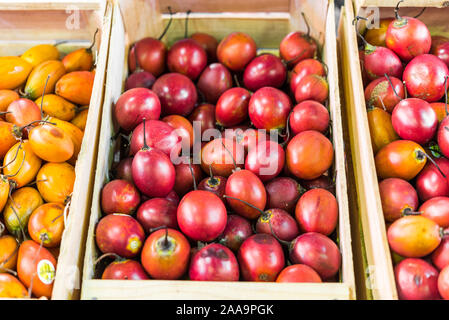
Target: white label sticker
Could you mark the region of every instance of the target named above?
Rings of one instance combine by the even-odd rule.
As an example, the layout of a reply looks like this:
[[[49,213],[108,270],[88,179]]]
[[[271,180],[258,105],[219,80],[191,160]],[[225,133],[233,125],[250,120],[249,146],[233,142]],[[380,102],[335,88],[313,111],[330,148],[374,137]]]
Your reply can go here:
[[[37,266],[37,272],[38,276],[42,283],[49,285],[49,284],[53,283],[55,276],[55,268],[52,262],[48,260],[44,259],[40,261],[39,262]]]

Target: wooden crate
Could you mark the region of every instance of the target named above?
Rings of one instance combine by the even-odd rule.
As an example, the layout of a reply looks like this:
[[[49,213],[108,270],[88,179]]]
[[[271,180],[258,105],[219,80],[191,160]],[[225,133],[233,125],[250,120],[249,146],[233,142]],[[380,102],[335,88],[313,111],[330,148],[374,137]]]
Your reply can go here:
[[[352,152],[352,164],[351,169],[355,178],[355,184],[357,188],[357,197],[355,205],[359,209],[351,211],[359,213],[352,216],[351,224],[355,227],[353,231],[353,242],[360,250],[355,250],[357,254],[355,267],[356,271],[357,294],[359,298],[374,299],[398,299],[391,256],[386,234],[386,229],[379,192],[378,183],[365,105],[364,89],[360,67],[356,32],[352,22],[355,16],[373,12],[373,8],[378,8],[379,18],[394,17],[394,7],[397,1],[377,0],[357,0],[353,3],[347,0],[341,14],[338,36],[340,61],[342,66],[341,75],[344,91],[344,100],[346,119]],[[400,4],[400,15],[415,16],[425,5],[426,11],[418,18],[426,23],[432,35],[439,34],[449,36],[449,26],[447,19],[449,8],[440,9],[449,5],[447,1],[431,1],[408,0]]]
[[[232,31],[238,30],[249,33],[261,48],[277,48],[283,36],[292,30],[306,30],[300,14],[301,10],[308,16],[312,29],[312,36],[318,39],[324,46],[324,60],[329,67],[330,99],[329,104],[333,121],[333,143],[335,147],[336,189],[339,206],[339,243],[342,254],[341,282],[318,284],[296,284],[233,282],[214,282],[149,280],[143,281],[95,280],[94,262],[98,255],[94,237],[95,227],[101,216],[100,201],[100,192],[106,180],[106,176],[114,156],[111,148],[110,137],[117,131],[111,114],[112,106],[121,94],[127,74],[127,55],[131,44],[146,36],[158,36],[168,20],[168,14],[161,14],[160,5],[177,7],[180,2],[172,1],[161,1],[139,0],[137,1],[121,1],[121,13],[115,6],[113,17],[110,46],[110,55],[99,145],[99,150],[90,222],[83,273],[82,299],[327,299],[355,299],[353,267],[346,185],[345,158],[343,150],[342,125],[340,115],[340,106],[333,2],[321,1],[262,1],[264,12],[255,12],[261,9],[257,2],[248,2],[230,1],[234,6],[224,5],[227,11],[231,9],[238,12],[216,14],[222,3],[218,1],[188,1],[189,7],[193,12],[189,17],[189,29],[191,33],[201,31],[209,33],[220,39]],[[178,13],[174,17],[172,26],[164,39],[170,44],[183,36],[185,13]],[[239,8],[252,12],[242,12]],[[144,21],[138,18],[145,17]]]
[[[9,55],[19,55],[32,46],[43,43],[55,43],[61,41],[68,41],[57,47],[64,54],[82,47],[89,47],[96,29],[99,28],[94,49],[96,53],[96,73],[84,136],[82,145],[75,168],[76,178],[66,227],[63,234],[58,261],[52,299],[78,299],[80,294],[82,265],[88,224],[88,215],[91,204],[91,197],[93,186],[93,170],[96,163],[100,125],[100,117],[102,109],[104,93],[104,84],[112,16],[112,4],[99,0],[61,1],[19,1],[1,0],[0,5],[0,56]]]

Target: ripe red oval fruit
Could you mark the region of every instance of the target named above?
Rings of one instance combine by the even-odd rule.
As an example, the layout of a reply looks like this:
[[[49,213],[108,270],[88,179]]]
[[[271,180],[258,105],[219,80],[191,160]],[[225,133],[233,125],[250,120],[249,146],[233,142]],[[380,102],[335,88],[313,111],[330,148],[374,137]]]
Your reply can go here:
[[[431,47],[431,38],[430,33],[425,24],[416,18],[408,17],[400,17],[397,15],[395,20],[391,22],[387,30],[385,40],[387,47],[394,51],[402,60],[409,61],[417,56],[428,53]]]
[[[449,267],[445,267],[440,273],[438,277],[438,289],[439,293],[443,299],[448,300],[449,300]]]
[[[250,222],[246,219],[238,215],[232,214],[228,216],[226,226],[222,234],[219,236],[218,241],[221,244],[229,248],[235,252],[237,252],[243,242],[254,233],[253,232]]]
[[[116,102],[114,111],[115,113],[115,118],[123,129],[127,131],[133,130],[136,126],[140,124],[144,118],[148,120],[158,120],[161,113],[161,106],[158,96],[152,91],[145,88],[134,88],[136,89],[131,89],[123,93]]]
[[[439,100],[445,95],[445,85],[446,77],[449,76],[449,69],[443,61],[433,55],[427,54],[418,56],[408,63],[404,71],[403,77],[408,93],[413,97],[422,99],[429,102],[434,102]]]
[[[128,56],[128,63],[130,71],[134,72],[136,68],[136,55],[138,60],[138,65],[144,70],[151,73],[156,77],[163,73],[165,68],[166,52],[166,48],[164,43],[157,39],[148,37],[138,41],[131,49]]]
[[[288,143],[286,151],[286,161],[288,169],[292,174],[301,179],[305,179],[309,180],[317,178],[322,175],[325,171],[329,169],[333,161],[333,147],[330,141],[325,136],[318,132],[309,130],[302,132],[297,135]]]
[[[102,211],[106,214],[118,213],[129,214],[133,214],[137,208],[140,203],[140,196],[137,190],[131,182],[125,180],[121,180],[117,179],[111,181],[104,186],[101,193],[101,203]]]
[[[309,58],[313,58],[317,51],[317,46],[315,41],[307,34],[297,31],[295,31],[290,33],[284,37],[280,44],[279,50],[281,58],[285,61],[289,62],[289,67],[294,66],[302,60]]]
[[[440,228],[434,221],[422,216],[405,216],[393,222],[388,229],[387,235],[390,248],[395,252],[402,256],[410,258],[416,258],[423,257],[429,254],[438,247],[441,241]]]
[[[132,176],[132,158],[127,158],[123,159],[119,162],[114,170],[115,176],[118,179],[120,179],[128,181],[132,183],[133,183]]]
[[[182,147],[186,150],[190,149],[193,145],[193,129],[192,125],[189,120],[182,116],[178,115],[170,115],[163,118],[162,121],[167,123],[175,129],[176,133],[181,139],[181,143]]]
[[[149,279],[140,263],[136,261],[127,259],[119,259],[109,264],[105,269],[102,275],[101,279],[116,280],[145,280]]]
[[[272,235],[265,234],[255,234],[244,241],[238,252],[238,260],[241,270],[242,278],[247,281],[274,281],[285,265],[284,254],[281,246]]]
[[[263,211],[266,204],[266,193],[265,188],[262,182],[255,174],[248,170],[240,170],[233,173],[227,180],[225,191],[225,195],[245,201],[255,206]],[[227,201],[230,207],[238,214],[250,219],[255,219],[260,215],[260,211],[254,209],[240,201],[233,199],[227,198]]]
[[[267,193],[267,208],[277,208],[282,209],[292,214],[303,190],[302,187],[294,179],[287,177],[277,177],[266,184],[265,188]]]
[[[447,39],[446,41],[439,44],[435,46],[436,47],[431,49],[431,53],[436,56],[440,59],[449,67],[449,42]],[[432,47],[434,46],[432,42]]]
[[[233,83],[231,74],[227,68],[223,64],[219,63],[212,63],[204,69],[199,78],[197,83],[197,87],[204,97],[206,101],[210,103],[215,104],[221,95],[227,90],[231,88]]]
[[[202,190],[211,192],[215,194],[220,198],[223,199],[223,196],[225,192],[225,188],[227,180],[227,178],[219,176],[212,176],[202,180],[198,185],[198,190]]]
[[[432,254],[431,259],[433,264],[440,270],[444,269],[445,267],[449,265],[449,237],[445,237],[437,248]]]
[[[282,147],[276,142],[269,140],[265,140],[258,143],[249,151],[245,161],[245,169],[250,171],[257,175],[261,180],[263,182],[268,181],[279,175],[282,170],[284,166],[285,160],[285,153]]]
[[[422,201],[425,201],[434,197],[443,196],[449,196],[449,186],[448,179],[446,178],[449,174],[449,160],[445,158],[434,159],[436,163],[446,176],[445,178],[433,163],[428,162],[419,174],[416,179],[416,188],[419,196]]]
[[[156,80],[156,78],[150,73],[146,71],[140,70],[142,71],[136,71],[129,75],[126,80],[125,85],[125,91],[127,91],[134,88],[144,88],[151,89],[152,86]]]
[[[191,164],[191,160],[189,158],[186,162],[182,162],[176,165],[175,166],[176,175],[175,176],[175,182],[174,189],[177,194],[182,197],[184,195],[188,192],[194,189],[194,180],[197,185],[201,180],[203,176],[203,172],[200,165],[196,164]],[[190,161],[190,166],[188,162],[188,161]],[[191,175],[193,171],[193,176]],[[192,171],[189,170],[192,168]]]
[[[296,64],[291,73],[290,82],[290,89],[292,93],[295,93],[298,84],[303,77],[307,75],[314,74],[324,77],[326,73],[323,64],[319,61],[315,59],[305,59]]]
[[[322,279],[328,279],[334,276],[339,270],[341,263],[341,254],[336,244],[326,236],[319,233],[309,232],[299,236],[289,245],[289,252],[290,260],[295,264],[305,264],[312,268],[320,275]]]
[[[257,221],[256,225],[256,229],[257,233],[261,233],[270,234],[275,236],[281,240],[286,241],[290,241],[299,235],[299,231],[298,226],[294,218],[285,211],[277,208],[273,208],[265,211],[264,213],[260,215]]]
[[[189,275],[190,280],[203,281],[239,281],[239,267],[236,258],[231,250],[220,244],[213,243],[201,248],[193,257],[190,264]]]
[[[178,228],[177,219],[177,205],[170,201],[164,198],[152,198],[142,203],[137,211],[137,219],[143,227],[147,233],[151,229],[160,227],[165,226],[169,228],[176,229]]]
[[[322,103],[328,98],[329,90],[329,86],[327,80],[323,77],[313,74],[311,75],[306,75],[299,81],[295,91],[295,99],[297,103],[299,103],[308,100],[313,100]]]
[[[389,178],[379,182],[379,189],[382,205],[383,213],[386,220],[391,222],[397,220],[405,213],[415,211],[417,208],[419,203],[417,193],[411,184],[402,179],[394,178]]]
[[[243,167],[244,161],[244,150],[243,146],[239,146],[235,141],[225,138],[218,138],[209,142],[202,148],[201,155],[201,164],[202,168],[205,172],[209,172],[209,167],[211,167],[213,176],[214,175],[229,177],[235,169],[234,160],[237,166],[238,167]]]
[[[197,32],[191,35],[190,34],[190,38],[198,42],[203,48],[206,52],[208,57],[208,64],[217,61],[217,56],[216,54],[218,45],[218,41],[212,36],[208,34],[199,32]]]
[[[219,61],[228,68],[234,71],[242,71],[247,64],[256,56],[256,52],[257,48],[255,41],[248,35],[244,33],[240,32],[233,32],[228,35],[223,39],[222,39],[217,48],[217,56]]]
[[[399,298],[402,300],[430,300],[439,299],[438,288],[438,272],[432,265],[421,259],[414,259],[411,258],[401,261],[394,269]]]
[[[185,116],[191,113],[197,101],[197,93],[196,88],[192,81],[187,77],[178,73],[167,73],[158,78],[153,85],[152,89],[159,98],[161,105],[163,115],[177,114]]]
[[[209,242],[215,239],[222,233],[226,226],[227,216],[226,208],[220,198],[214,194],[207,191],[198,190],[190,192],[183,197],[177,209],[177,216],[179,227],[183,233],[193,240]]]
[[[368,43],[365,47],[363,58],[363,65],[367,76],[370,80],[374,80],[380,77],[382,77],[386,74],[400,79],[402,78],[403,68],[402,63],[398,56],[391,50],[387,48],[379,46],[373,46]]]
[[[287,73],[286,68],[282,62],[279,58],[271,54],[262,54],[253,59],[246,67],[243,76],[243,80],[244,86],[251,91],[255,91],[263,87],[269,86],[270,87],[280,88],[284,83],[286,79]]]
[[[199,126],[201,135],[200,140],[205,130],[210,129],[215,129],[215,106],[211,104],[201,104],[193,110],[188,119],[192,122],[194,128],[195,125]],[[194,139],[199,139],[195,135],[195,129],[194,130]]]
[[[248,107],[251,95],[249,91],[243,88],[236,87],[225,91],[219,98],[216,105],[215,112],[215,117],[219,125],[226,127],[236,125],[247,119],[248,115]]]
[[[155,279],[173,280],[181,278],[187,269],[190,255],[190,245],[188,241],[181,232],[168,228],[155,231],[146,240],[142,250],[141,261],[145,270],[151,277]]]
[[[390,76],[390,80],[392,84],[392,87],[386,77],[381,77],[372,81],[368,85],[365,89],[364,93],[367,104],[371,106],[383,109],[385,107],[388,112],[392,112],[394,108],[401,100],[405,98],[404,87],[402,81],[396,77]]]
[[[291,109],[291,102],[289,97],[283,92],[275,88],[269,87],[263,87],[255,92],[250,99],[248,111],[251,121],[257,129],[275,130],[273,129],[281,130],[285,128],[288,115]]]
[[[291,265],[283,269],[276,280],[276,282],[314,282],[318,283],[322,282],[321,278],[317,272],[310,267],[304,264],[294,264],[296,265]]]
[[[442,153],[445,155],[443,156],[449,157],[449,117],[445,117],[441,122],[437,133],[437,141]]]
[[[10,123],[14,124],[20,127],[28,124],[34,121],[41,120],[41,115],[39,106],[33,101],[25,98],[21,98],[14,101],[10,103],[6,111],[9,112],[5,116],[6,121]]]
[[[296,205],[295,214],[299,227],[302,232],[317,232],[326,235],[330,235],[335,230],[338,219],[338,204],[334,195],[325,189],[312,189],[303,194]]]
[[[300,103],[294,107],[290,116],[290,120],[289,122],[292,133],[295,135],[301,132],[309,130],[314,130],[323,133],[328,130],[329,124],[329,113],[327,109],[321,103],[311,100],[307,100]]]
[[[182,39],[173,44],[169,50],[167,56],[167,65],[171,73],[172,72],[176,72],[184,75],[190,78],[191,80],[195,80],[201,73],[207,64],[207,56],[206,52],[203,48],[199,43],[192,39]]]
[[[440,227],[445,228],[449,228],[449,197],[435,197],[430,199],[425,202],[420,206],[419,211],[423,217],[429,218],[439,225]]]
[[[142,246],[145,236],[144,230],[137,220],[128,215],[116,214],[112,214],[106,216],[101,219],[96,228],[95,238],[97,245],[101,252],[106,253],[114,253],[122,257],[131,258],[138,255]]]

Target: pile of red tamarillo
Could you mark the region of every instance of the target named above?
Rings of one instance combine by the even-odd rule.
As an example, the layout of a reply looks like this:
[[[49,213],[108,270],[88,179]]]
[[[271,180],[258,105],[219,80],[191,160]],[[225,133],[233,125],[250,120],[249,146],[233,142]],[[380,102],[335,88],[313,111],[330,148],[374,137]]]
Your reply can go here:
[[[449,76],[449,39],[442,36],[431,36],[427,26],[416,17],[399,16],[399,6],[400,2],[396,5],[394,18],[381,19],[379,28],[368,29],[361,42],[360,56],[370,130],[384,217],[386,221],[388,242],[392,253],[397,288],[400,299],[449,299],[449,151],[449,122],[447,100],[447,80]]]
[[[148,37],[134,43],[129,52],[129,76],[126,81],[126,90],[116,102],[113,112],[121,129],[117,136],[124,138],[119,156],[121,160],[113,165],[112,178],[102,189],[101,204],[103,215],[96,228],[95,239],[102,256],[95,262],[101,279],[184,279],[210,281],[239,281],[316,282],[337,281],[341,262],[341,254],[334,240],[338,216],[338,203],[333,193],[334,185],[332,167],[334,152],[330,139],[329,114],[327,108],[328,88],[326,67],[319,59],[318,45],[308,32],[291,32],[281,40],[278,56],[266,53],[258,54],[256,44],[249,34],[232,32],[219,42],[210,34],[196,33],[189,36],[186,28],[184,39],[177,41],[168,49],[161,39],[169,27],[169,23],[159,39]],[[200,140],[211,130],[216,133],[227,131],[224,136]],[[196,147],[199,152],[179,155],[181,149],[190,151]],[[194,124],[201,124],[200,130],[193,131]]]

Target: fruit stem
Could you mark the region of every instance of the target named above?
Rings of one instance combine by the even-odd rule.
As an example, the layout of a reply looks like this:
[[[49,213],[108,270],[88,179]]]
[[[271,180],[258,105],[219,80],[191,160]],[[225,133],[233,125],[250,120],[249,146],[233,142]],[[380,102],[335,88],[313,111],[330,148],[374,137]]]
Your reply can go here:
[[[275,233],[272,227],[271,220],[270,218],[268,221],[270,228],[271,233],[276,240],[282,244],[288,246],[290,245],[290,242],[282,240],[279,238],[278,237]]]
[[[283,61],[285,66],[287,67],[288,65],[294,61],[302,56],[306,50],[307,49],[303,49],[299,54],[292,58],[286,61]]]
[[[15,154],[15,155],[11,161],[10,161],[6,164],[2,166],[0,166],[0,170],[1,169],[5,168],[11,164],[17,159],[18,153],[21,148],[21,146],[23,142],[22,138],[21,140],[20,138],[20,142]]]
[[[197,190],[197,186],[195,177],[191,163],[190,159],[191,160],[189,157],[189,161],[188,163],[190,172],[192,177],[194,190]]]
[[[110,253],[106,253],[102,255],[93,262],[94,266],[98,264],[99,262],[108,257],[109,257],[113,256],[115,261],[118,260],[122,260],[123,258],[117,254],[112,252]]]
[[[26,155],[26,151],[24,149],[23,152],[23,158],[21,163],[17,171],[16,172],[16,173],[8,175],[4,175],[4,177],[9,178],[16,176],[20,171],[22,169],[25,159]],[[19,147],[17,148],[20,148],[20,144]]]
[[[443,238],[448,237],[449,235],[449,229],[446,229],[445,231],[445,229],[441,227],[440,230],[440,237]]]
[[[290,137],[290,117],[293,112],[294,111],[290,112],[287,118],[286,127],[286,133],[284,141],[281,143],[280,144],[283,149],[288,142]]]
[[[371,46],[364,38],[360,33],[358,29],[358,21],[361,19],[367,21],[368,19],[364,17],[358,16],[356,16],[352,23],[355,27],[357,36],[359,36],[362,40],[366,47],[367,46]]]
[[[165,226],[154,227],[156,228],[151,228],[149,229],[149,233],[153,233],[154,232],[168,227],[164,225]]]
[[[161,40],[164,36],[168,30],[172,22],[173,18],[173,14],[171,10],[171,8],[169,5],[167,8],[170,14],[170,19],[168,23],[163,31],[163,32],[158,38],[158,40]]]
[[[210,183],[214,185],[215,185],[219,182],[218,181],[214,176],[212,172],[212,168],[210,163],[209,166],[210,180],[208,181],[212,181]]]
[[[402,216],[407,216],[414,215],[412,216],[420,215],[423,213],[418,211],[419,212],[413,211],[411,208],[407,207],[409,208],[405,208],[402,213]]]
[[[398,10],[399,12],[399,7],[400,3],[401,3],[405,0],[400,0],[396,5],[396,6],[394,10],[394,12],[396,20],[400,20],[402,18],[399,15]]]
[[[33,125],[33,124],[37,123],[50,124],[55,125],[57,124],[46,120],[35,120],[33,121],[28,124],[21,127],[19,127],[19,131],[21,131],[26,128]]]
[[[5,226],[0,220],[0,236],[3,235],[3,234],[5,230]]]
[[[236,84],[236,86],[240,88],[241,86],[240,82],[239,82],[237,74],[234,74],[233,77]]]
[[[401,100],[403,99],[398,95],[398,94],[395,89],[389,76],[386,72],[385,74],[384,74],[388,81],[395,95]],[[382,103],[383,105],[383,102]]]
[[[224,198],[229,198],[235,200],[237,200],[241,202],[258,211],[262,214],[264,214],[264,211],[252,204],[244,200],[238,199],[238,198],[226,195],[223,195]]]
[[[162,244],[166,247],[164,248],[167,248],[169,247],[168,236],[168,227],[165,227],[165,233],[164,244]]]
[[[27,238],[25,232],[23,228],[22,222],[17,212],[14,207],[14,203],[15,203],[10,194],[8,195],[12,203],[11,208],[19,223],[19,227],[22,235],[23,241],[27,240]]]
[[[427,8],[425,6],[421,11],[420,13],[413,17],[416,18],[417,18],[421,16]]]
[[[404,89],[405,99],[409,98],[408,97],[408,94],[406,86],[406,82],[404,79],[403,83],[403,87]]]
[[[43,109],[43,105],[45,93],[48,82],[50,78],[50,75],[48,75],[45,83],[44,88],[42,95],[40,109],[41,116],[42,120],[44,118]]]
[[[418,159],[422,159],[423,156],[427,158],[438,170],[445,179],[446,177],[446,176],[436,162],[426,153],[420,150],[418,150],[417,153]]]
[[[92,52],[92,49],[96,42],[96,36],[99,30],[98,28],[97,28],[94,34],[91,46],[90,47],[86,49],[86,51],[91,52]]]
[[[310,27],[305,15],[304,12],[301,12],[301,14],[304,20],[305,24],[307,28],[307,32],[306,35],[309,39],[310,37]]]
[[[381,96],[379,96],[379,99],[382,105],[384,111],[388,111],[387,110],[385,106],[383,100]]]
[[[186,13],[185,25],[185,29],[184,38],[187,38],[188,36],[188,25],[189,15],[192,11],[189,9]]]
[[[223,140],[221,140],[222,145],[229,154],[231,156],[235,170],[237,170],[237,165],[233,155],[225,145],[223,142]]]
[[[150,149],[148,145],[147,146],[146,137],[146,131],[145,127],[146,127],[145,121],[146,123],[146,118],[143,118],[143,146],[141,150],[148,150]]]

